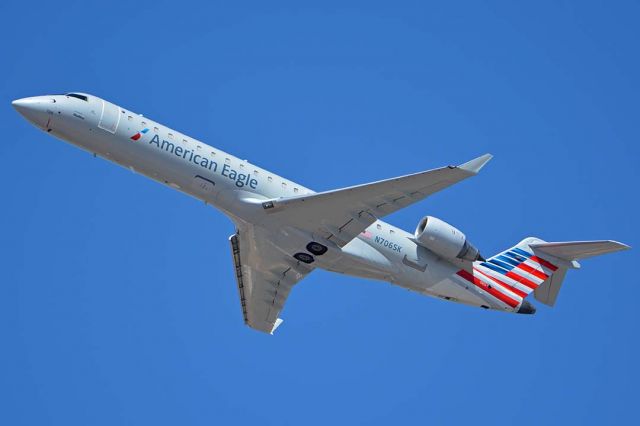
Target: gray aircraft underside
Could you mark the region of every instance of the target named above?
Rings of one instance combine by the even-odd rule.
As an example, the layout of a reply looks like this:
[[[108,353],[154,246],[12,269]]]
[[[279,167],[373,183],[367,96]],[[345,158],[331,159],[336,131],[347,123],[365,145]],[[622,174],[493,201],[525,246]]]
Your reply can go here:
[[[271,334],[280,324],[279,315],[293,286],[315,268],[387,282],[427,295],[488,309],[519,313],[535,313],[535,308],[525,299],[531,292],[539,302],[553,306],[567,269],[579,268],[578,259],[625,249],[626,245],[613,241],[590,241],[550,243],[531,237],[486,260],[458,229],[432,216],[423,217],[414,233],[409,233],[378,219],[478,173],[492,157],[487,154],[458,166],[449,166],[372,183],[318,193],[107,101],[83,92],[18,99],[12,104],[29,122],[54,136],[215,206],[229,216],[237,229],[229,239],[244,321],[252,328]]]

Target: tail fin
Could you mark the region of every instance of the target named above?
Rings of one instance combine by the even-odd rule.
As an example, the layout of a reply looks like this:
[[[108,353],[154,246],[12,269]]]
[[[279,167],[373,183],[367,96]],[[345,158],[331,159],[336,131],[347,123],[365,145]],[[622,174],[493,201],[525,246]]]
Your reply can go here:
[[[531,237],[525,239],[513,247],[481,263],[482,269],[494,279],[501,279],[501,284],[510,286],[509,290],[523,298],[532,292],[537,300],[549,306],[554,305],[567,270],[581,268],[576,260],[627,249],[630,247],[614,241],[555,242],[550,243]]]

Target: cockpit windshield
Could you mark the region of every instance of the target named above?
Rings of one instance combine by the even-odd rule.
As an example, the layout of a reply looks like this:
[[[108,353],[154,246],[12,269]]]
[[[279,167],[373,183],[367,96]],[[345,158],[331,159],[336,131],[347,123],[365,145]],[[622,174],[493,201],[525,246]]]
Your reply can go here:
[[[88,101],[88,97],[85,95],[74,93],[67,93],[66,96],[73,97],[84,101]]]

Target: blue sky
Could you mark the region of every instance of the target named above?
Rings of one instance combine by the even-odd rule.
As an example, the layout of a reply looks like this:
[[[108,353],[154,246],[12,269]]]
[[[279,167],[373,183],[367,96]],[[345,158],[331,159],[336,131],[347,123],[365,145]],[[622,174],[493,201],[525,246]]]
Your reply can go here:
[[[640,5],[636,2],[424,2],[302,5],[298,2],[100,2],[4,2],[0,3],[0,35],[3,41],[0,74],[0,176],[3,186],[0,292],[0,425],[219,424],[253,425],[435,423],[539,424],[633,422],[639,374],[637,249],[582,262],[584,269],[568,274],[556,308],[539,307],[536,316],[504,315],[430,299],[389,285],[316,271],[294,289],[283,314],[285,322],[273,338],[243,326],[227,238],[234,231],[230,221],[210,207],[47,136],[24,121],[10,106],[11,99],[40,94],[86,90],[320,191],[462,162],[488,151],[496,156],[480,175],[387,218],[393,224],[412,231],[423,214],[436,215],[462,229],[483,253],[494,253],[530,235],[550,240],[613,239],[638,247],[638,149]]]

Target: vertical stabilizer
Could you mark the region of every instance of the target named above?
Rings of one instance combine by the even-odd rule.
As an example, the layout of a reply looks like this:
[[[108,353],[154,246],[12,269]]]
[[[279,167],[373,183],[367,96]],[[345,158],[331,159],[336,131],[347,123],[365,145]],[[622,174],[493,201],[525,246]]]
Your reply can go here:
[[[546,242],[532,237],[523,240],[515,246],[492,257],[487,261],[480,264],[487,273],[498,279],[500,283],[508,289],[524,298],[532,292],[537,300],[549,306],[554,306],[562,284],[568,269],[577,269],[581,266],[576,260],[627,249],[626,245],[613,241]]]

